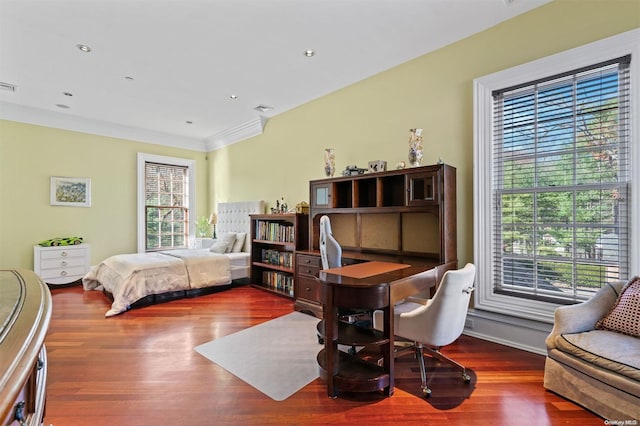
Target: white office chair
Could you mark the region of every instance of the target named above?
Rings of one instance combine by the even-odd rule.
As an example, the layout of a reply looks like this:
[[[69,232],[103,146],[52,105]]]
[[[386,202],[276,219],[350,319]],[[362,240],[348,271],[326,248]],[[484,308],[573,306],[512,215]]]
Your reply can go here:
[[[340,245],[333,236],[329,216],[323,215],[320,219],[319,247],[321,256],[322,266],[323,269],[328,269],[342,266],[341,264],[342,250]]]
[[[440,348],[453,342],[461,335],[464,328],[471,294],[474,289],[475,267],[472,263],[468,263],[463,269],[446,271],[432,299],[422,300],[413,298],[394,306],[394,336],[414,342],[408,349],[414,352],[419,362],[421,374],[423,396],[428,397],[432,394],[427,384],[423,350],[433,357],[461,368],[464,382],[469,383],[471,378],[466,373],[465,367],[441,353]],[[375,311],[373,321],[375,329],[383,330],[383,311]],[[396,352],[396,356],[404,355],[407,350]]]

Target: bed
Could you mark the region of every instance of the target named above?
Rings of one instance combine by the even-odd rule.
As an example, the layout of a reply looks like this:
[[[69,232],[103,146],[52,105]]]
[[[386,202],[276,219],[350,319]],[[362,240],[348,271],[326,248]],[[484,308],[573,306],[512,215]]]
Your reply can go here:
[[[114,255],[92,267],[82,280],[84,290],[103,290],[112,301],[112,306],[104,316],[110,317],[124,312],[131,308],[187,297],[193,297],[227,289],[238,283],[247,282],[250,274],[251,239],[250,234],[250,213],[264,213],[264,201],[248,201],[247,202],[219,203],[218,208],[217,241],[211,248],[201,249],[186,249]]]

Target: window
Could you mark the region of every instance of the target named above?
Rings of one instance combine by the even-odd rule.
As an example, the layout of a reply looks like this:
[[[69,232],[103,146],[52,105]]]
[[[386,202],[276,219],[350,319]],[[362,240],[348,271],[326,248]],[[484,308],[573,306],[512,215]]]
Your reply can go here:
[[[587,299],[608,281],[628,278],[631,270],[630,247],[632,183],[631,114],[631,54],[579,64],[571,69],[573,52],[546,60],[503,72],[476,81],[476,159],[477,181],[476,205],[480,205],[476,219],[476,260],[484,269],[476,307],[496,308],[516,315],[550,319],[552,311],[558,304],[574,303]],[[586,53],[580,61],[594,61]],[[481,152],[486,161],[479,161]]]
[[[194,166],[193,161],[167,157],[154,156],[146,154],[138,154],[138,185],[139,193],[138,222],[139,226],[138,247],[139,252],[189,247],[189,236],[194,234],[190,223],[190,214],[193,210],[194,203],[193,196],[193,186]]]
[[[520,297],[574,302],[589,297],[606,282],[627,277],[628,180],[629,100],[628,68],[630,56],[604,64],[509,89],[494,91],[492,196],[493,200],[493,269],[494,291]]]

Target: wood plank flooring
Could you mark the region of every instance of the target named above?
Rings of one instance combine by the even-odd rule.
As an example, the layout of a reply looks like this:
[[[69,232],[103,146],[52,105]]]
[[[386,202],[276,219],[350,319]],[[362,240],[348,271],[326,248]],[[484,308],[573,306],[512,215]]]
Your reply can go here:
[[[442,363],[430,377],[433,396],[428,400],[420,397],[418,364],[410,357],[398,359],[396,394],[388,399],[379,394],[352,394],[336,399],[327,398],[325,383],[319,378],[283,402],[274,401],[194,351],[195,346],[291,312],[292,301],[245,285],[223,292],[131,310],[117,317],[104,318],[110,303],[102,293],[75,287],[52,289],[53,315],[46,343],[49,365],[47,406],[44,426],[104,425],[376,425],[391,424],[414,425],[603,425],[603,419],[542,388],[544,357],[465,336],[442,351],[467,366],[472,377],[472,384],[466,385]],[[258,357],[270,348],[246,347]],[[282,365],[282,375],[287,374],[287,365]]]

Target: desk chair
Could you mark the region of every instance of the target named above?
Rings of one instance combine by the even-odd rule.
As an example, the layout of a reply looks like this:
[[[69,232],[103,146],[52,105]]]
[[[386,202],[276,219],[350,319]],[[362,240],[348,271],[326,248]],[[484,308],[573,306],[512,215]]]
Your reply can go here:
[[[474,264],[468,263],[463,269],[446,271],[432,299],[427,300],[414,298],[410,298],[394,307],[394,335],[402,339],[413,342],[413,345],[396,353],[396,357],[403,355],[410,351],[415,353],[420,365],[423,396],[428,397],[432,394],[427,384],[423,350],[436,359],[450,363],[461,369],[464,383],[470,383],[470,377],[466,373],[465,367],[440,352],[440,348],[453,342],[461,335],[464,328],[471,294],[474,290],[475,268]],[[383,330],[383,311],[375,311],[373,319],[374,329]]]
[[[319,247],[321,256],[322,268],[327,269],[341,267],[342,250],[340,245],[333,236],[329,216],[323,215],[320,219],[320,224]]]

